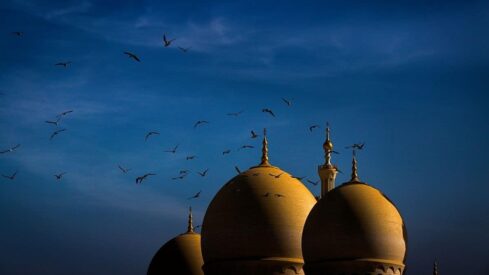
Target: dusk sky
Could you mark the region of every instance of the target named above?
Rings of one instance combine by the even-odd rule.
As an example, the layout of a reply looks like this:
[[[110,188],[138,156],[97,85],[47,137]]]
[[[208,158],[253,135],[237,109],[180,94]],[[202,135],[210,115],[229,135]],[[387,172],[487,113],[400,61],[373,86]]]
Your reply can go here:
[[[356,142],[366,142],[365,149],[358,153],[359,178],[384,192],[399,208],[408,230],[407,275],[431,274],[433,260],[438,258],[440,274],[489,274],[489,144],[489,3],[485,1],[293,1],[117,1],[51,1],[1,0],[0,11],[0,151],[21,144],[14,152],[0,153],[0,173],[7,176],[18,172],[14,180],[0,178],[0,274],[144,274],[155,252],[168,240],[185,231],[188,205],[194,206],[194,224],[200,224],[210,201],[223,184],[236,174],[234,165],[244,170],[259,163],[261,138],[250,139],[250,129],[260,134],[267,127],[271,163],[294,175],[317,181],[317,165],[324,163],[322,146],[326,121],[330,123],[335,149],[341,153],[332,159],[344,173],[337,176],[337,185],[349,180],[352,153],[344,147]],[[67,110],[74,110],[62,118],[58,127],[44,122]],[[184,180],[172,180],[183,168],[192,171]],[[149,172],[156,173],[137,186],[134,178]],[[176,39],[169,47],[162,47],[163,34]],[[127,50],[142,60],[138,63],[123,54]],[[202,189],[202,197],[193,200],[186,199]],[[126,175],[119,171],[118,164],[131,169]],[[56,128],[67,130],[49,140]],[[193,128],[197,120],[206,120],[210,123]],[[277,117],[262,112],[263,107],[272,109]],[[305,183],[315,195],[321,188]],[[179,144],[176,154],[163,152]],[[145,141],[147,131],[160,132]],[[254,145],[255,149],[236,150],[243,145]],[[321,126],[312,132],[307,128],[315,123]],[[72,61],[66,68],[53,64]],[[206,178],[196,174],[209,168]],[[236,118],[226,113],[244,111]],[[53,175],[66,172],[60,181]],[[188,155],[197,155],[195,160],[185,160]],[[289,108],[281,98],[292,100]],[[190,48],[185,54],[178,47]]]

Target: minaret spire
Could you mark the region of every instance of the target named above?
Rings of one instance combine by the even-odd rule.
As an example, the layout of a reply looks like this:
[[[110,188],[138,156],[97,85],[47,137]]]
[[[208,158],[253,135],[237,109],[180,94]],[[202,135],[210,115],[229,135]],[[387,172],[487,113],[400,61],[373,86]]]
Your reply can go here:
[[[268,143],[266,133],[267,135],[266,128],[264,128],[263,133],[262,149],[262,153],[261,162],[259,166],[270,166],[268,155]]]
[[[328,192],[332,190],[335,186],[335,181],[337,170],[335,166],[331,162],[331,155],[334,151],[333,150],[333,144],[330,138],[330,131],[329,122],[326,125],[326,139],[323,145],[325,160],[325,164],[318,166],[318,173],[321,180],[321,197],[325,195]]]
[[[352,166],[352,172],[350,182],[360,182],[360,180],[358,176],[358,170],[357,166],[356,153],[355,149],[353,149]]]
[[[434,262],[433,271],[433,275],[438,275],[438,264],[436,260]]]
[[[192,212],[192,208],[190,205],[189,209],[188,220],[188,224],[187,233],[194,233],[193,220]]]

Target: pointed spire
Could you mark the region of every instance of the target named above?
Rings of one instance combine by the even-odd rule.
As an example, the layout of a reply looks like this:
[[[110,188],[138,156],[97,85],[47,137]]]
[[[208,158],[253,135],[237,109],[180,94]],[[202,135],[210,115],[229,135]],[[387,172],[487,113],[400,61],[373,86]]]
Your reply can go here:
[[[353,148],[352,170],[352,172],[350,182],[360,182],[360,180],[358,176],[357,166],[356,153],[356,152]]]
[[[266,133],[266,128],[264,128],[263,133],[262,151],[262,153],[261,162],[259,166],[270,166],[268,155],[268,143]]]
[[[189,208],[188,223],[187,233],[194,233],[193,220],[192,211],[192,207],[190,206]]]
[[[331,140],[330,139],[330,129],[328,121],[326,124],[326,139],[324,143],[323,142],[323,147],[325,154],[325,165],[327,165],[331,166],[331,154],[333,150],[333,144]]]
[[[335,186],[335,181],[337,172],[337,168],[331,162],[331,155],[334,151],[333,150],[333,144],[330,138],[330,130],[329,123],[326,123],[326,139],[323,145],[325,160],[325,164],[318,166],[318,173],[321,180],[321,197],[325,196],[327,192],[331,191]]]
[[[436,260],[434,262],[433,271],[433,275],[438,275],[438,264]]]

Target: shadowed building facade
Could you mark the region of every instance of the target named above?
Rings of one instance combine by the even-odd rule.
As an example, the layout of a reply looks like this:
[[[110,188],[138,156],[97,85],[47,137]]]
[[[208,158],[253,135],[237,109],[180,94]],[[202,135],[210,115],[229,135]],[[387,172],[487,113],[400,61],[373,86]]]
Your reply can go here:
[[[334,153],[328,126],[324,145],[325,163],[317,168],[321,181],[321,193],[317,200],[301,181],[281,169],[270,164],[268,157],[268,140],[264,132],[261,163],[241,173],[230,180],[221,188],[211,202],[206,212],[202,226],[202,238],[192,230],[177,237],[163,246],[153,259],[147,274],[184,274],[168,272],[151,267],[161,266],[166,260],[158,255],[170,242],[189,234],[194,237],[186,246],[170,247],[164,251],[172,251],[177,255],[186,255],[184,259],[192,259],[190,265],[200,265],[200,274],[196,271],[187,274],[226,275],[232,274],[243,275],[313,274],[340,275],[366,274],[371,275],[404,274],[407,239],[406,229],[401,216],[393,203],[377,189],[360,181],[357,172],[357,161],[354,153],[351,180],[335,188],[335,180],[338,169],[331,162],[331,154]],[[177,264],[184,264],[184,260]],[[199,248],[195,247],[198,242]]]

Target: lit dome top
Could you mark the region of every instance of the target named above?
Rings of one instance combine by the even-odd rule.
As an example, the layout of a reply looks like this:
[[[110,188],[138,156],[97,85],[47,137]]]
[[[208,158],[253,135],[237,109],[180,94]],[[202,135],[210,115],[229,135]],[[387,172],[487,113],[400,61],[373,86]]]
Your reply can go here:
[[[186,233],[180,235],[172,239],[163,245],[154,256],[149,266],[147,274],[150,275],[172,274],[179,275],[204,275],[202,268],[203,264],[201,249],[201,235],[194,232],[192,224],[192,214],[190,208],[188,229]]]
[[[404,268],[406,251],[407,233],[401,216],[393,203],[383,194],[378,190],[360,181],[356,171],[356,161],[354,157],[352,180],[327,193],[314,207],[308,217],[305,225],[302,244],[305,263],[306,274],[323,274],[320,272],[328,272],[337,271],[340,267],[344,273],[346,268],[352,268],[355,264],[365,271],[365,266],[370,264],[375,268],[379,266],[383,268],[391,268],[395,274],[401,273]],[[360,271],[357,269],[349,271]]]
[[[267,141],[265,136],[263,147],[263,154],[261,164],[239,174],[223,186],[211,202],[205,215],[202,228],[202,250],[205,264],[204,270],[211,265],[221,262],[233,263],[251,261],[263,263],[265,261],[273,262],[280,266],[282,262],[293,266],[296,272],[301,271],[303,262],[301,244],[301,238],[304,224],[307,216],[316,202],[315,198],[301,182],[286,172],[268,163]]]

